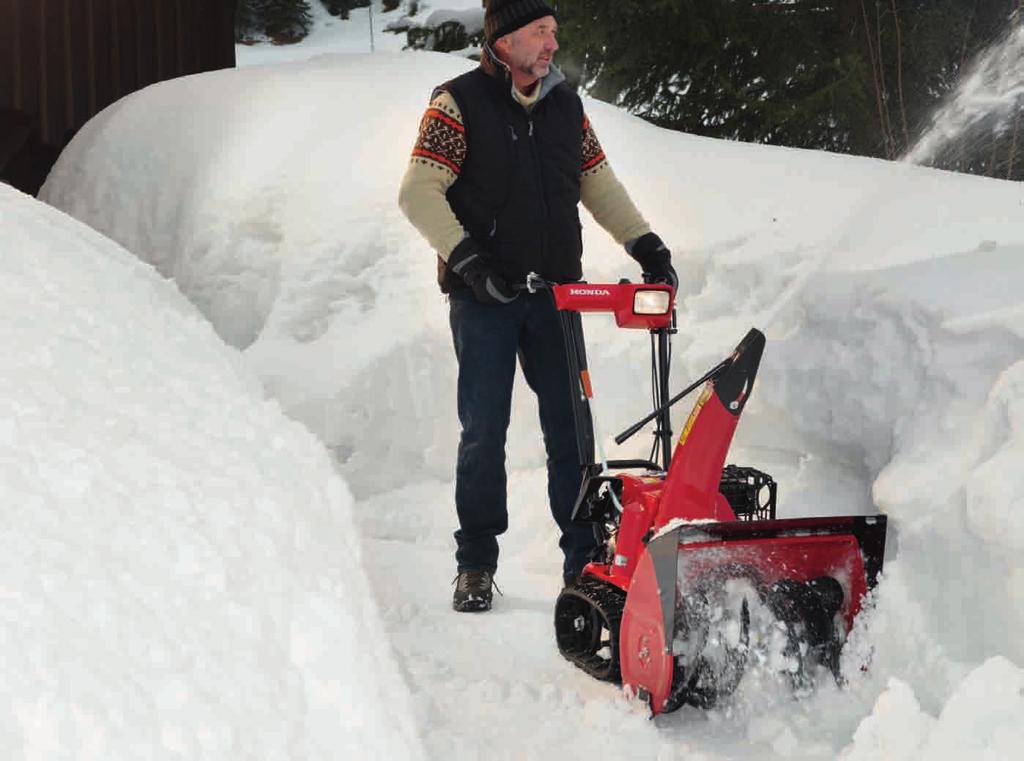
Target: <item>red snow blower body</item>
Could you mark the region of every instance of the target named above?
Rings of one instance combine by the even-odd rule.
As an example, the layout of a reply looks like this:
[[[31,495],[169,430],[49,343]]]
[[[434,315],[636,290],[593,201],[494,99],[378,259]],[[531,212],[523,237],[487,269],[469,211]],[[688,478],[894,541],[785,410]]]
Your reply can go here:
[[[579,579],[562,590],[555,607],[555,635],[562,655],[595,677],[621,683],[648,704],[655,715],[688,704],[708,708],[733,692],[758,650],[772,646],[781,671],[796,686],[807,684],[818,667],[825,666],[838,678],[838,654],[867,593],[875,584],[883,564],[886,516],[775,519],[776,483],[765,472],[724,464],[734,433],[751,393],[766,337],[753,328],[727,358],[674,398],[668,399],[668,372],[673,325],[672,292],[670,286],[625,283],[549,285],[562,319],[573,385],[581,461],[587,464],[573,519],[592,524],[604,543],[601,557],[587,565]],[[651,459],[596,462],[589,401],[592,396],[579,312],[614,313],[618,327],[646,329],[651,333],[654,412],[614,439],[620,444],[649,422],[657,421]],[[703,384],[703,389],[672,452],[669,407]]]

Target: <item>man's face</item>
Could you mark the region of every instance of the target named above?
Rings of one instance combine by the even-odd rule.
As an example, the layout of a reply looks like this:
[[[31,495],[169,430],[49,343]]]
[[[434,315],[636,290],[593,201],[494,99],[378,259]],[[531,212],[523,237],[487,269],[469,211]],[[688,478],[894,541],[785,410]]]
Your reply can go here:
[[[558,29],[557,22],[553,16],[548,16],[536,20],[525,26],[497,40],[498,51],[508,67],[524,81],[531,82],[548,75],[553,57],[559,46],[556,38]]]

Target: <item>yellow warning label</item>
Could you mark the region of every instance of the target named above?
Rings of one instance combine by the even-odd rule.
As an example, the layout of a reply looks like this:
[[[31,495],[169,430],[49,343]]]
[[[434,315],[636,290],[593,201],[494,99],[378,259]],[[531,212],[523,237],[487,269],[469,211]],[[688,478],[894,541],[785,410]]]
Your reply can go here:
[[[693,409],[683,429],[678,442],[678,446],[682,446],[686,441],[701,411],[713,393],[713,382],[708,382]]]

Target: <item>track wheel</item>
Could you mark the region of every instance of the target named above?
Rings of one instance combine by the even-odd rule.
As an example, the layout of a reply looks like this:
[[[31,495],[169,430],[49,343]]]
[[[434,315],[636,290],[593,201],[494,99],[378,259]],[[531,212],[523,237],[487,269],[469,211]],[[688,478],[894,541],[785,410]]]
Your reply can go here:
[[[585,579],[565,588],[556,600],[555,615],[555,628],[557,644],[563,656],[594,677],[606,681],[616,681],[620,680],[619,657],[619,628],[626,595],[614,586],[596,579]]]

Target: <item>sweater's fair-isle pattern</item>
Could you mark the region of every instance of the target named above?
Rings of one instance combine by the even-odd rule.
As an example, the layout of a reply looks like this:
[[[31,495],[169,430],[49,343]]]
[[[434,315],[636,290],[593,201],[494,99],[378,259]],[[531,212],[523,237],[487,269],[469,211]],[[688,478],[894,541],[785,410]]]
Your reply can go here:
[[[461,122],[460,115],[449,97],[438,96],[432,102],[421,120],[418,138],[413,150],[413,161],[418,160],[446,171],[457,177],[460,173],[466,155],[467,145],[465,135],[465,128]]]
[[[443,92],[433,99],[421,120],[418,137],[412,152],[413,161],[422,163],[443,171],[454,179],[458,177],[466,156],[467,144],[461,113],[450,95]],[[606,155],[587,116],[583,127],[581,173],[589,175],[597,173],[607,164]]]
[[[598,171],[602,166],[606,164],[606,156],[594,131],[588,117],[584,117],[583,130],[582,159],[581,171],[584,173],[592,173]]]
[[[458,180],[467,155],[466,130],[459,107],[451,94],[441,88],[436,91],[421,121],[419,132],[400,191],[400,203],[407,216],[431,244],[442,260],[446,260],[452,251],[466,237],[466,232],[450,207],[446,196],[448,189]],[[585,115],[582,136],[580,175],[580,200],[599,224],[621,243],[634,239],[650,231],[650,227],[636,208],[609,163],[589,119]]]

